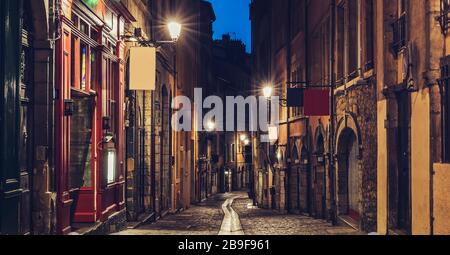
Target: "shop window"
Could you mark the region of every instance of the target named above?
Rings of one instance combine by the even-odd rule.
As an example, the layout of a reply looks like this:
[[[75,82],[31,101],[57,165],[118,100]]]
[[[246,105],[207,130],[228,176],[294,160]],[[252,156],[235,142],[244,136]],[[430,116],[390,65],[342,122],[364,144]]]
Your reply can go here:
[[[71,86],[76,88],[78,84],[76,74],[77,65],[76,64],[76,59],[77,61],[76,54],[77,50],[76,50],[78,39],[74,36],[72,36],[71,41],[71,55],[70,59],[71,63],[70,62],[71,82]]]
[[[369,70],[373,68],[374,66],[373,57],[374,59],[374,0],[366,0],[365,3],[365,28],[366,33],[365,38],[365,70]]]
[[[358,0],[348,0],[348,25],[347,29],[348,41],[348,72],[349,80],[355,78],[358,74],[358,53],[359,49],[358,44]]]
[[[92,99],[87,97],[74,97],[74,113],[71,117],[70,128],[70,160],[71,158],[70,167],[70,172],[69,185],[71,189],[87,188],[92,186],[92,136],[93,120],[92,116],[93,110],[92,103]]]
[[[87,81],[87,70],[88,52],[88,48],[86,44],[82,43],[80,43],[80,88],[81,90],[85,90],[86,89]]]
[[[90,57],[90,88],[91,90],[95,90],[97,86],[97,61],[97,54],[94,49],[93,51],[91,48]]]

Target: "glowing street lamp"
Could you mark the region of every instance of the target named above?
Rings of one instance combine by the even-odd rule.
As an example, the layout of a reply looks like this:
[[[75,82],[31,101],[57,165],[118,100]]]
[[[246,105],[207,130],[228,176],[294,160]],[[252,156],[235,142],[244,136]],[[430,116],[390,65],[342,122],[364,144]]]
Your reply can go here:
[[[263,89],[263,94],[265,98],[271,98],[272,96],[273,91],[273,87],[269,85],[266,85]]]
[[[158,47],[164,44],[173,44],[177,42],[181,34],[182,29],[182,25],[180,23],[173,21],[172,21],[167,24],[167,28],[170,35],[171,40],[169,41],[163,41],[147,40],[143,39],[143,37],[142,28],[135,28],[134,30],[134,34],[130,35],[125,35],[121,36],[121,38],[126,40],[126,42],[137,42],[143,46],[154,47]]]
[[[240,139],[243,143],[246,139],[247,141],[247,136],[245,134],[241,134],[240,137]]]
[[[169,22],[167,26],[172,40],[174,41],[172,42],[176,42],[179,38],[181,34],[182,25],[180,23],[172,21],[173,22]]]

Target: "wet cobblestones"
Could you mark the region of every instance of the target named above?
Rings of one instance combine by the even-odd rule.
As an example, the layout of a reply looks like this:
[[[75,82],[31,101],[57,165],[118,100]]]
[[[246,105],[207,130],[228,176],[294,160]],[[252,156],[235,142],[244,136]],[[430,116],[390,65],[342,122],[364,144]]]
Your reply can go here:
[[[220,194],[210,198],[199,204],[191,206],[189,209],[177,214],[170,214],[159,220],[154,223],[142,226],[136,229],[131,229],[116,233],[120,235],[216,235],[219,233],[224,214],[221,207],[222,204],[231,194]]]
[[[353,235],[364,234],[346,226],[338,226],[334,227],[327,221],[300,215],[290,215],[282,214],[276,211],[251,207],[251,200],[246,197],[246,193],[240,192],[235,193],[220,194],[212,197],[197,205],[192,206],[190,209],[177,214],[170,214],[159,220],[153,223],[142,226],[136,229],[131,229],[116,233],[119,235],[215,235],[219,234],[224,215],[222,209],[222,205],[225,200],[234,196],[237,197],[234,201],[232,207],[239,216],[240,222],[245,235]]]
[[[290,215],[282,214],[276,211],[251,207],[252,200],[245,198],[235,199],[233,206],[234,210],[239,214],[242,227],[246,235],[353,235],[362,234],[352,228],[345,226],[333,226],[328,222],[324,220],[310,218],[310,217],[299,215]]]

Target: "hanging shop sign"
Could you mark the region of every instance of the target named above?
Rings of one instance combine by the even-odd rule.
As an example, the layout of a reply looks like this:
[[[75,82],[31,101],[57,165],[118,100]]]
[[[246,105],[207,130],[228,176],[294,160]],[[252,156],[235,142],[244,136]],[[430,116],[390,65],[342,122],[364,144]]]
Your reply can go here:
[[[304,112],[305,116],[330,116],[330,89],[304,89]]]
[[[155,90],[156,84],[156,47],[134,47],[130,49],[129,68],[130,75],[129,86],[129,90],[140,90],[151,91]]]

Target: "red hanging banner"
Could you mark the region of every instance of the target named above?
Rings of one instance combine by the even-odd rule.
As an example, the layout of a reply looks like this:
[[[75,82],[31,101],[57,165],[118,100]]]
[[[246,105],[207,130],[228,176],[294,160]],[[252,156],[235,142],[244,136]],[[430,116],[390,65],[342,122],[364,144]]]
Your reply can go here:
[[[329,109],[330,111],[330,89],[304,89],[304,112],[305,116],[329,116],[330,114]]]

